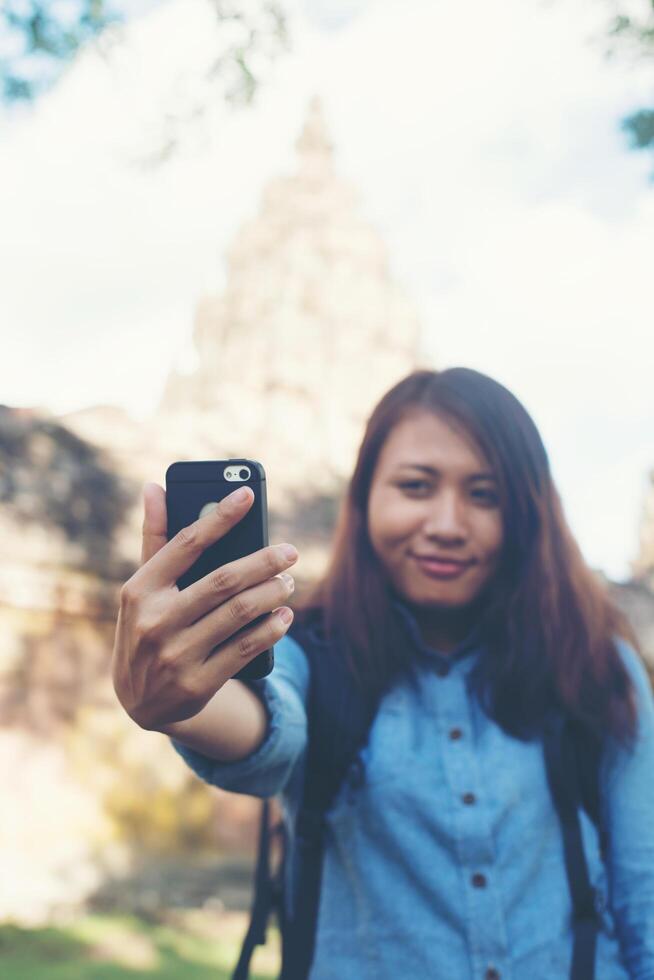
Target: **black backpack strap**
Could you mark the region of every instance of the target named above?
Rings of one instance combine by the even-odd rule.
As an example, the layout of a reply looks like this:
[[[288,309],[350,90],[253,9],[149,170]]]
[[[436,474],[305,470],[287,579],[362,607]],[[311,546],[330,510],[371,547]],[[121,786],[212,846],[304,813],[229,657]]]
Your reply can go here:
[[[544,749],[549,786],[561,825],[566,870],[573,908],[574,921],[573,930],[573,952],[570,976],[571,980],[593,980],[595,973],[595,960],[597,933],[599,925],[595,892],[591,885],[583,843],[579,814],[583,802],[581,793],[578,762],[579,754],[571,724],[558,714],[549,719],[544,731]]]
[[[305,980],[308,976],[314,953],[316,924],[320,897],[324,848],[324,826],[322,814],[317,813],[311,814],[305,810],[300,814],[296,825],[294,858],[298,871],[295,880],[294,906],[286,922],[282,935],[282,966],[279,980]]]
[[[297,637],[308,657],[310,668],[310,683],[308,705],[308,741],[303,796],[296,824],[295,851],[296,871],[293,907],[290,911],[282,939],[282,969],[280,980],[306,980],[313,960],[321,887],[326,827],[325,816],[335,799],[344,777],[367,738],[374,713],[373,706],[366,703],[349,674],[336,643],[327,642],[321,623],[315,621]]]
[[[277,911],[282,940],[282,969],[279,980],[306,980],[312,963],[321,886],[325,831],[325,815],[334,800],[345,774],[367,737],[373,714],[371,706],[367,705],[350,678],[343,660],[326,639],[320,618],[297,616],[288,632],[301,646],[309,663],[310,679],[307,709],[308,725],[308,741],[303,792],[295,827],[294,858],[295,870],[292,908],[284,895],[285,863],[289,855],[288,842],[283,836],[282,855],[277,878],[273,877],[270,865],[270,851],[269,800],[263,802],[251,919],[232,980],[247,980],[251,958],[256,945],[265,943],[266,929],[271,911]],[[284,834],[282,825],[278,829]]]
[[[281,898],[279,891],[279,882],[272,874],[270,863],[270,840],[276,833],[283,834],[283,823],[270,828],[270,800],[264,799],[262,805],[257,859],[254,882],[254,891],[248,930],[244,938],[238,962],[230,980],[248,980],[251,958],[256,946],[265,944],[268,921],[273,908],[277,908]]]

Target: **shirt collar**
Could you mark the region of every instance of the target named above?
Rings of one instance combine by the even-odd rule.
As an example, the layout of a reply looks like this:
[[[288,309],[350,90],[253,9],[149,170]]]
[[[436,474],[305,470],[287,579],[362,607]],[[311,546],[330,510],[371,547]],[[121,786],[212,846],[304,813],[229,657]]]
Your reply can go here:
[[[422,637],[415,614],[407,604],[398,598],[394,598],[392,602],[417,652],[428,658],[437,665],[443,665],[448,666],[479,649],[482,644],[482,634],[480,626],[477,624],[472,627],[466,636],[452,651],[444,652],[429,646]]]

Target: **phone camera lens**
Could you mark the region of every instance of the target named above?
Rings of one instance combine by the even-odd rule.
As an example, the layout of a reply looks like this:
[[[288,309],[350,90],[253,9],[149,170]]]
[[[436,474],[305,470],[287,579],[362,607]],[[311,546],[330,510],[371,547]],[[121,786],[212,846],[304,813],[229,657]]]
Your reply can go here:
[[[248,478],[249,472],[247,469],[243,468],[239,471],[239,474],[240,478],[244,480]]]

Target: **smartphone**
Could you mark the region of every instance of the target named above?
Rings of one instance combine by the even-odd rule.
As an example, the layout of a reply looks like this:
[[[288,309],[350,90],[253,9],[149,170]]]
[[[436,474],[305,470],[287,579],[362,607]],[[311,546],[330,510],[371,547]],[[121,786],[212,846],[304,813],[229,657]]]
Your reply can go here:
[[[241,486],[248,486],[253,490],[255,499],[249,511],[226,535],[208,547],[197,560],[176,582],[180,590],[187,587],[221,566],[268,546],[268,522],[265,472],[260,462],[244,458],[226,460],[175,462],[168,467],[166,474],[167,532],[169,540],[184,527],[189,525],[211,510],[215,504]],[[273,648],[258,655],[234,676],[242,680],[263,678],[272,671],[274,664]],[[248,629],[265,618],[265,613],[242,629]]]

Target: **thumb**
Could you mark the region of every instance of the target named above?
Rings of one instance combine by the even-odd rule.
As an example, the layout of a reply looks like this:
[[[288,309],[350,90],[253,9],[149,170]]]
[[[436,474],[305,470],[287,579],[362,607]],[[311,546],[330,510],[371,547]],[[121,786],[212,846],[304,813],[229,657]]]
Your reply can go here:
[[[141,561],[142,566],[167,543],[167,522],[166,495],[164,489],[156,483],[148,482],[143,486],[144,515]]]

